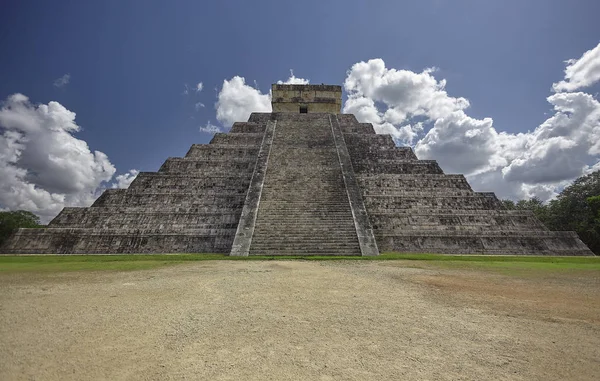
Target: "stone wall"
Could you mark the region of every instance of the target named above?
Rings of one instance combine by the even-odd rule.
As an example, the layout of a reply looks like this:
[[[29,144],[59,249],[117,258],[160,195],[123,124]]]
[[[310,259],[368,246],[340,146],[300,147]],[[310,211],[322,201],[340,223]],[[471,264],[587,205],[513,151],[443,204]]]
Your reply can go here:
[[[390,135],[376,135],[373,129],[357,121],[354,115],[338,115],[352,159],[353,167],[357,177],[380,251],[473,254],[592,255],[590,251],[573,232],[551,232],[528,211],[507,211],[493,193],[473,191],[463,175],[445,175],[437,162],[429,160],[418,160],[410,147],[396,147]]]
[[[274,84],[272,87],[272,108],[274,113],[282,112],[283,113],[299,113],[301,107],[306,108],[306,113],[332,113],[336,114],[340,112],[341,108],[342,91],[341,86],[323,85],[292,85]]]
[[[231,248],[266,126],[266,115],[257,115],[251,123],[235,123],[230,134],[216,134],[209,145],[193,145],[184,158],[168,158],[157,172],[141,172],[127,189],[107,189],[90,208],[66,208],[44,229],[20,229],[1,250],[7,253],[190,253],[212,252],[229,253]]]

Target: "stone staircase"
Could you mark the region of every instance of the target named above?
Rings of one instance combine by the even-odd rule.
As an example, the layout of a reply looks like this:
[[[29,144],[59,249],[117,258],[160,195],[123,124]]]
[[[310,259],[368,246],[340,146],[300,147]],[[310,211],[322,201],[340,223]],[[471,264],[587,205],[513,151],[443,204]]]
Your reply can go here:
[[[249,255],[362,255],[344,181],[328,114],[276,114],[277,123],[268,162],[268,166],[262,190],[255,228],[250,247]]]

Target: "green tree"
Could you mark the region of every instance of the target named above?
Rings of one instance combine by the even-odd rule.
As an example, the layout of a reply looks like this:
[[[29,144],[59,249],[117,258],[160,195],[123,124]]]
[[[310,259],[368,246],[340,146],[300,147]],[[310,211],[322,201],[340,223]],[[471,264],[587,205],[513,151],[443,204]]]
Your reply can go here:
[[[596,254],[600,254],[600,232],[599,228],[600,192],[600,170],[590,174],[580,177],[562,191],[557,198],[549,203],[549,213],[547,225],[551,230],[569,230],[576,231],[584,243]]]
[[[548,205],[544,205],[542,201],[538,197],[534,197],[528,200],[521,200],[516,203],[516,208],[514,209],[521,210],[531,210],[534,214],[540,221],[546,225],[549,223],[549,209]]]
[[[22,210],[16,211],[4,211],[0,212],[0,245],[14,232],[19,228],[37,228],[41,226],[40,221],[38,216],[30,212]]]
[[[516,203],[510,200],[502,200],[503,205],[510,210],[531,210],[539,220],[545,224],[550,230],[563,231],[576,231],[581,239],[595,254],[600,255],[600,170],[590,174],[580,177],[562,191],[556,198],[545,205],[539,199],[521,200]]]
[[[537,218],[541,221],[546,224],[548,222],[549,214],[548,206],[543,204],[543,202],[538,198],[534,197],[534,198],[526,200],[520,200],[516,203],[511,200],[502,200],[504,207],[509,210],[531,210]]]
[[[502,200],[501,201],[503,205],[504,205],[505,209],[509,210],[513,210],[516,208],[515,203],[514,201],[508,199],[504,199]]]

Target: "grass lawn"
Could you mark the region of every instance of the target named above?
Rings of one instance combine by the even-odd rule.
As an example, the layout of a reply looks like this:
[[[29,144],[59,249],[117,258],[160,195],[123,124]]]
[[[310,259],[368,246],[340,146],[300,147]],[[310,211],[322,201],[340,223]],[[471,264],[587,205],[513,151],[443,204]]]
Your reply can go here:
[[[116,270],[120,271],[148,269],[192,261],[219,260],[361,260],[373,261],[392,260],[405,261],[406,266],[413,266],[421,263],[433,264],[448,268],[462,268],[485,269],[507,273],[520,273],[530,271],[577,270],[600,270],[600,257],[564,257],[542,256],[494,256],[472,255],[412,254],[396,253],[384,253],[375,257],[339,256],[272,256],[230,257],[223,254],[165,254],[143,255],[44,255],[0,256],[0,273],[27,272],[91,271],[108,270]]]

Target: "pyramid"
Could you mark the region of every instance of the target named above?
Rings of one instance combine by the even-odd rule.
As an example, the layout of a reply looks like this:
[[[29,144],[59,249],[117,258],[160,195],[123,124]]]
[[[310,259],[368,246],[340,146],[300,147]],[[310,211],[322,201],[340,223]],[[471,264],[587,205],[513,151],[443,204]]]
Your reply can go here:
[[[371,123],[359,123],[352,114],[340,114],[342,94],[340,85],[272,85],[272,113],[252,113],[247,122],[234,123],[229,133],[217,133],[209,144],[192,146],[184,158],[168,158],[157,172],[141,172],[127,189],[108,189],[88,208],[67,207],[43,229],[19,229],[0,249],[2,253],[225,253],[236,256],[261,255],[377,255],[381,252],[485,254],[593,255],[574,232],[549,231],[530,211],[506,210],[493,193],[474,192],[463,175],[445,174],[435,160],[419,160],[410,147],[397,147],[390,135],[376,134]]]

